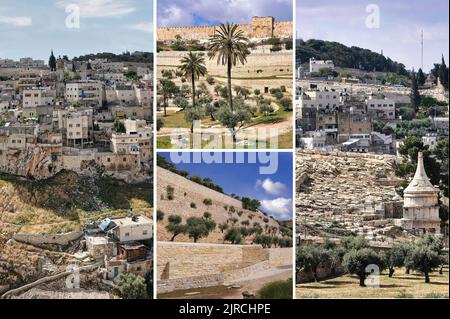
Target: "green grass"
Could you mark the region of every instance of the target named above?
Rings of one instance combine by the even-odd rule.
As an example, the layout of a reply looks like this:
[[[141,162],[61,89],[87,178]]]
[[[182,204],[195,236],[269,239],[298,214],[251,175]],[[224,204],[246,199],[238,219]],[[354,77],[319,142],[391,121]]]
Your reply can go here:
[[[283,122],[289,119],[289,118],[292,114],[292,111],[284,111],[284,110],[280,108],[280,109],[273,113],[269,115],[265,116],[260,116],[252,119],[251,123],[246,127],[249,127],[264,124],[274,124]]]
[[[157,149],[171,149],[172,147],[171,141],[171,137],[169,136],[161,136],[157,137]]]
[[[406,274],[404,269],[397,269],[391,279],[384,272],[380,277],[380,287],[376,288],[360,287],[358,277],[354,275],[346,275],[318,282],[304,283],[297,285],[296,294],[298,299],[309,298],[313,295],[317,298],[335,299],[350,298],[367,298],[371,299],[404,298],[424,298],[444,297],[448,298],[449,276],[448,267],[445,267],[442,276],[437,271],[430,274],[431,283],[425,283],[423,274],[417,273]]]
[[[262,288],[259,290],[257,295],[262,299],[292,299],[292,279],[288,279],[288,280],[279,281],[270,283],[266,285]]]
[[[158,117],[164,121],[164,128],[190,128],[190,124],[186,121],[184,116],[184,112],[180,111],[181,112],[167,112],[167,116],[161,115]]]

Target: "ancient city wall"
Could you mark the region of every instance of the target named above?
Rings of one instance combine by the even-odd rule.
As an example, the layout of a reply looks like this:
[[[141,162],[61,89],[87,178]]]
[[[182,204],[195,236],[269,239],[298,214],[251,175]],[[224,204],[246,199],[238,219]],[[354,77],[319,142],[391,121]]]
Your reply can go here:
[[[292,75],[293,71],[292,54],[293,54],[292,50],[284,50],[275,52],[265,49],[263,52],[259,51],[251,51],[251,54],[247,58],[245,65],[239,64],[233,67],[232,74],[233,78],[261,78],[275,76],[286,76],[290,78],[286,80],[292,87]],[[183,51],[163,51],[158,53],[158,72],[157,76],[161,78],[162,70],[169,69],[175,71],[179,65],[181,59],[188,53]],[[217,63],[217,59],[210,59],[205,56],[205,65],[208,71],[208,74],[212,76],[221,76],[226,77],[226,66]],[[199,54],[205,54],[205,52],[196,52]]]
[[[273,22],[273,17],[263,17],[261,18],[254,18],[250,24],[240,24],[239,29],[243,31],[245,36],[249,38],[267,38],[271,37],[288,38],[292,36],[293,25],[291,21],[285,22]],[[158,41],[174,41],[179,36],[183,40],[194,40],[203,41],[207,40],[213,35],[219,26],[193,26],[191,27],[161,27],[157,29],[157,37]]]
[[[274,23],[274,35],[275,37],[284,38],[292,38],[293,30],[293,25],[291,21],[286,21],[288,22],[278,22]]]
[[[35,246],[50,245],[54,245],[67,246],[72,242],[82,237],[83,232],[79,231],[77,232],[73,232],[62,234],[38,234],[18,233],[13,235],[13,239],[19,242]]]
[[[252,227],[254,222],[259,223],[264,228],[266,224],[269,226],[279,227],[278,223],[273,219],[265,216],[260,212],[254,212],[242,209],[242,203],[239,201],[227,195],[218,192],[191,181],[181,176],[159,167],[157,169],[157,185],[158,209],[164,213],[164,219],[158,222],[158,240],[163,241],[169,241],[172,236],[165,228],[167,224],[167,217],[173,214],[181,216],[183,224],[188,217],[202,217],[205,211],[211,213],[211,217],[217,224],[226,223],[229,218],[237,218],[236,226],[240,226],[242,221],[248,221]],[[223,243],[223,238],[224,234],[217,228],[206,238],[200,239],[199,242],[214,243]],[[192,240],[185,235],[178,235],[175,240],[177,241],[192,242]],[[167,188],[168,186],[173,188],[173,200],[168,199]],[[212,204],[208,206],[203,203],[204,199],[211,199]],[[235,213],[230,212],[230,207],[234,207]],[[191,203],[197,207],[191,207]]]

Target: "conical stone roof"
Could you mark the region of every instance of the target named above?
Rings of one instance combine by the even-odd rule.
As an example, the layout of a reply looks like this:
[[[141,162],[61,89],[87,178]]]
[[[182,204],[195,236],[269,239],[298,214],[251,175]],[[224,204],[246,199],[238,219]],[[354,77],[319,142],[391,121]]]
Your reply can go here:
[[[416,171],[413,179],[408,186],[404,191],[404,194],[433,193],[437,193],[440,191],[434,187],[431,183],[426,173],[423,162],[423,153],[419,151],[418,156],[418,162]]]

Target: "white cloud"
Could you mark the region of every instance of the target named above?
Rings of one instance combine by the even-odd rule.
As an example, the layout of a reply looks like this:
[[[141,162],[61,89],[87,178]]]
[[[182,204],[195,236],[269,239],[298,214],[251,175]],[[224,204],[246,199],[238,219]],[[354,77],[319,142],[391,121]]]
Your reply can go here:
[[[264,181],[258,180],[256,184],[257,189],[260,185],[268,194],[273,195],[285,195],[287,191],[287,186],[280,182],[275,182],[270,179],[271,178],[266,178]]]
[[[203,19],[213,21],[241,23],[249,23],[252,16],[273,16],[279,21],[285,21],[292,20],[292,0],[232,0],[222,1],[200,0],[158,0],[158,26],[163,27],[186,26],[192,25],[193,21],[200,16]]]
[[[284,220],[292,218],[292,199],[282,197],[272,200],[262,200],[261,202],[261,206],[262,210],[277,218],[277,219]]]
[[[15,16],[17,17],[7,16],[0,16],[0,23],[5,24],[16,27],[27,27],[32,26],[32,18],[30,17],[23,17]]]
[[[130,0],[61,0],[57,2],[57,5],[64,8],[68,5],[74,4],[79,6],[81,16],[85,18],[99,18],[106,17],[123,16],[131,13],[137,10],[136,9],[133,4]]]
[[[129,25],[126,27],[129,29],[136,30],[148,33],[153,33],[153,23],[151,22],[142,22],[137,24]]]
[[[193,16],[187,10],[183,10],[180,6],[176,5],[171,5],[160,9],[158,19],[158,25],[162,27],[177,26],[187,26],[193,24]]]

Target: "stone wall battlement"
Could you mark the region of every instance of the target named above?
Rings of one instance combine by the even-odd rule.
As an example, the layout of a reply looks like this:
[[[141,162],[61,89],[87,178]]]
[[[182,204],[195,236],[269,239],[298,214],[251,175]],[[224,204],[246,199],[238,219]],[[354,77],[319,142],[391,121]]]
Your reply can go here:
[[[238,24],[239,29],[243,31],[245,36],[249,38],[265,38],[276,37],[285,38],[292,37],[292,21],[275,22],[273,17],[253,17],[251,23],[247,24]],[[184,40],[195,40],[204,41],[209,39],[215,32],[218,26],[187,26],[185,27],[159,27],[157,30],[157,37],[158,41],[174,41],[178,35]]]

